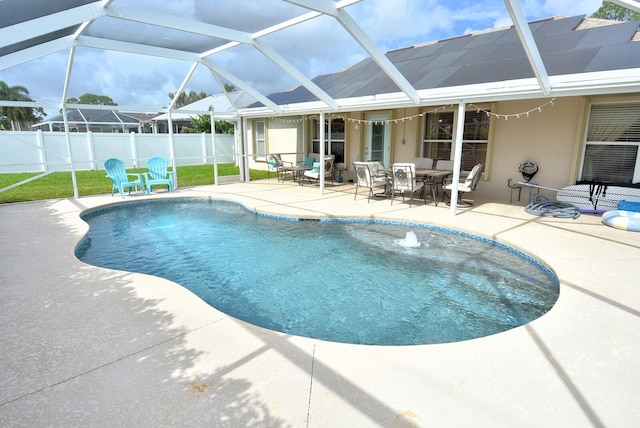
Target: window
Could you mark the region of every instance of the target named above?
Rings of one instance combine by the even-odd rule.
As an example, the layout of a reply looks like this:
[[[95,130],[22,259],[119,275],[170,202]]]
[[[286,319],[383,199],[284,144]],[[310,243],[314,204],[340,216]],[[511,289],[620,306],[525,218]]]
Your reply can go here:
[[[591,105],[582,162],[580,181],[589,181],[629,186],[634,183],[640,182],[640,159],[639,155],[640,137],[640,104],[609,104],[605,105]]]
[[[452,160],[452,148],[454,140],[454,132],[457,113],[453,112],[439,112],[437,113],[430,113],[426,115],[422,148],[422,156],[437,160],[442,159]],[[462,170],[470,170],[478,163],[485,165],[487,151],[490,119],[488,114],[483,111],[466,111],[465,115],[462,154]]]
[[[256,155],[259,157],[266,157],[266,150],[265,127],[265,121],[257,121],[256,124],[255,136],[256,146]]]
[[[344,119],[329,119],[325,121],[325,154],[331,154],[335,156],[335,163],[344,163],[345,141],[345,126]],[[312,153],[320,153],[320,134],[319,121],[314,119],[314,132],[312,142]],[[330,126],[330,133],[329,130],[329,124]]]

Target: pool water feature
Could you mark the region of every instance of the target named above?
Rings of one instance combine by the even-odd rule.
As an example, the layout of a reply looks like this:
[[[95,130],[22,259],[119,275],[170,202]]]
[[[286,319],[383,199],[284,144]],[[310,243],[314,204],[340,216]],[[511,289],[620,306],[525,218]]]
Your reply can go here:
[[[549,311],[558,298],[559,288],[557,277],[545,266],[524,253],[493,241],[464,233],[424,225],[352,220],[314,221],[295,221],[256,214],[236,204],[219,201],[174,199],[122,204],[89,212],[83,216],[90,226],[88,234],[76,250],[78,259],[97,266],[148,274],[169,279],[187,288],[218,310],[255,325],[290,334],[338,342],[379,345],[411,345],[455,342],[496,334],[531,322]]]

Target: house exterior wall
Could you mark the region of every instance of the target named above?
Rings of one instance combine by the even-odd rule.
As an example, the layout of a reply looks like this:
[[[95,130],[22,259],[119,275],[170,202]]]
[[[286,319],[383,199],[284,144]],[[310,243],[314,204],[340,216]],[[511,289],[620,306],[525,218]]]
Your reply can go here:
[[[284,161],[296,163],[304,160],[303,153],[305,153],[304,120],[293,119],[273,119],[265,121],[266,131],[266,145],[267,153],[280,153]]]
[[[576,176],[572,176],[577,154],[580,150],[586,100],[582,97],[555,99],[553,105],[547,105],[539,111],[535,110],[541,103],[540,100],[514,101],[494,103],[492,107],[492,114],[507,115],[534,110],[529,115],[524,115],[519,118],[510,117],[509,119],[495,117],[492,124],[489,159],[485,167],[486,171],[484,179],[480,182],[476,191],[480,195],[505,199],[509,197],[510,190],[507,186],[507,179],[512,178],[515,182],[524,180],[518,169],[522,161],[534,161],[540,169],[533,180],[542,186],[557,189],[575,183]],[[542,190],[541,193],[554,198],[555,192]],[[528,193],[523,190],[523,198],[526,203]]]
[[[419,108],[408,108],[404,109],[399,109],[395,110],[392,117],[394,121],[391,125],[392,127],[391,158],[392,162],[408,162],[419,156],[420,145],[422,129],[422,121],[420,117],[408,119],[403,118],[414,117],[420,113]]]
[[[538,109],[550,99],[517,100],[496,102],[486,106],[492,113],[485,173],[475,192],[483,198],[504,202],[509,200],[510,190],[507,185],[509,177],[515,182],[524,180],[518,169],[522,161],[534,161],[539,167],[539,171],[532,181],[551,189],[558,189],[575,183],[579,175],[584,138],[590,103],[625,102],[631,101],[640,102],[640,94],[633,95],[588,97],[584,96],[558,98]],[[409,162],[420,155],[424,118],[420,114],[434,109],[417,107],[393,110],[391,118],[391,162]],[[274,121],[267,123],[268,146],[270,151],[276,153],[309,153],[311,145],[312,120],[290,121]],[[342,113],[346,120],[345,165],[351,169],[353,161],[365,159],[365,119],[367,114],[381,111]],[[540,193],[555,199],[555,191],[542,189]],[[528,191],[523,188],[521,204],[527,204]],[[258,163],[253,162],[252,167],[260,167]],[[519,118],[513,115],[520,114]]]

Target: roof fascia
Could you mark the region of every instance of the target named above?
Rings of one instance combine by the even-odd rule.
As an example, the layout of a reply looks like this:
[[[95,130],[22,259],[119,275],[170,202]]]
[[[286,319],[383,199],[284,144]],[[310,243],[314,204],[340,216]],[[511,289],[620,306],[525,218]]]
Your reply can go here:
[[[28,62],[32,60],[68,49],[73,46],[75,42],[72,35],[40,44],[0,57],[0,70],[8,69],[8,68]]]
[[[418,91],[422,99],[420,106],[426,107],[430,106],[453,105],[463,102],[476,103],[559,97],[600,95],[630,93],[640,93],[640,68],[626,70],[608,71],[552,76],[550,80],[552,91],[548,94],[543,93],[536,78],[531,78],[425,90]],[[340,105],[339,112],[349,112],[398,108],[416,107],[400,92],[337,100]],[[288,105],[283,114],[292,115],[316,114],[324,110],[321,102],[315,102]],[[239,112],[243,117],[264,117],[272,114],[267,109],[260,107],[253,109],[244,109]]]
[[[530,63],[542,91],[547,96],[551,90],[549,81],[549,77],[535,41],[521,6],[520,0],[503,0],[510,14],[516,30]]]
[[[633,68],[635,69],[612,70],[556,76],[551,76],[552,91],[551,95],[556,96],[585,95],[598,95],[618,93],[640,93],[640,68]]]
[[[378,48],[373,41],[359,25],[353,19],[344,8],[339,8],[334,2],[322,0],[284,0],[290,3],[300,6],[334,17],[345,29],[365,50],[371,57],[403,92],[411,100],[416,104],[420,103],[420,98],[418,92],[398,70],[388,58]]]
[[[78,25],[104,15],[104,10],[102,6],[102,1],[95,1],[95,2],[45,16],[6,27],[0,29],[0,46],[5,47],[29,39],[49,34],[62,29]]]
[[[636,12],[640,13],[640,2],[633,0],[610,0],[611,2]]]

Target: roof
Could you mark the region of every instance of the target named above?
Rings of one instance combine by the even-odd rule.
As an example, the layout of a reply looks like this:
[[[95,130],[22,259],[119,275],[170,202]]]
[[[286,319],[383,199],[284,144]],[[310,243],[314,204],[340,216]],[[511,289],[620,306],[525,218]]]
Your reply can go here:
[[[500,29],[462,36],[388,52],[386,56],[417,90],[429,90],[534,78],[534,73],[528,62],[525,50],[519,40],[514,26]],[[598,20],[594,22],[581,16],[556,18],[530,23],[530,28],[549,76],[582,74],[612,70],[632,70],[640,68],[640,42],[634,41],[640,22],[622,23]],[[312,80],[333,98],[341,99],[396,93],[401,90],[372,59],[366,59],[348,68],[331,74],[316,77]],[[303,85],[292,90],[270,95],[271,100],[279,104],[288,104],[318,101]]]
[[[116,125],[129,125],[136,126],[141,122],[138,118],[113,110],[74,109],[70,109],[67,113],[68,122],[70,123],[87,124],[85,123],[93,124]],[[35,127],[58,123],[64,123],[64,119],[62,114],[53,117],[34,126]]]

